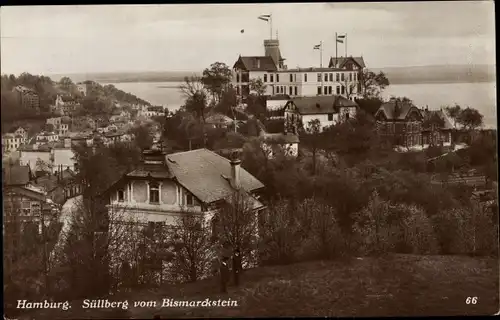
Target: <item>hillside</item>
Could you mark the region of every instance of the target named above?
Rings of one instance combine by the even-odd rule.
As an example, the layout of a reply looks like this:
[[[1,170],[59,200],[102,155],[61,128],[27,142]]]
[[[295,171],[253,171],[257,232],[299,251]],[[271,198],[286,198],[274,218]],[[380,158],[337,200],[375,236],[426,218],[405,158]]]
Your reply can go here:
[[[371,70],[375,72],[383,71],[387,76],[391,84],[412,84],[455,83],[491,82],[496,80],[495,66],[489,65],[437,65],[435,66],[396,67],[382,68],[372,68]]]
[[[498,312],[498,262],[493,258],[479,258],[452,256],[391,255],[383,257],[370,257],[300,263],[284,266],[264,267],[248,270],[243,275],[241,287],[230,286],[227,294],[218,294],[219,286],[217,279],[209,279],[188,284],[165,286],[161,289],[121,294],[110,299],[120,301],[128,300],[130,304],[128,310],[92,309],[85,313],[80,307],[82,302],[73,302],[71,311],[43,311],[37,314],[37,319],[62,318],[134,318],[149,319],[159,315],[163,319],[190,317],[243,317],[298,316],[413,316],[446,315],[490,315]],[[163,298],[190,301],[228,299],[239,302],[237,307],[174,308],[170,307],[160,308]],[[133,308],[133,301],[157,301],[157,308]],[[478,296],[478,304],[465,304],[468,296]]]

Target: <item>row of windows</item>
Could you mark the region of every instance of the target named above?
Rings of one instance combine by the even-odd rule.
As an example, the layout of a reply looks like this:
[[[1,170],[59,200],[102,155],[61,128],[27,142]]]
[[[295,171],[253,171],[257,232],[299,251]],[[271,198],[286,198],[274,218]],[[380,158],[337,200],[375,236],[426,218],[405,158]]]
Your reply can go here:
[[[159,183],[153,182],[149,184],[149,203],[155,204],[159,204],[160,202],[160,187]],[[194,197],[192,194],[188,193],[186,196],[186,205],[191,206],[195,205],[194,204]],[[119,189],[117,193],[118,201],[120,202],[124,202],[125,200],[125,194],[123,189]]]
[[[357,81],[358,79],[357,73],[335,73],[335,82],[346,81]],[[317,82],[334,82],[334,73],[317,73]],[[264,74],[263,79],[263,83],[268,83],[280,82],[280,74]],[[289,74],[289,82],[297,82],[297,74],[291,73],[293,74]],[[240,82],[240,75],[236,73],[236,82]],[[308,74],[304,74],[304,82],[308,82]],[[242,76],[242,81],[245,82],[243,78]]]
[[[274,93],[274,86],[273,89],[273,94],[287,94],[287,91],[286,86],[276,86],[276,90]],[[289,86],[288,89],[288,95],[298,95],[298,88],[296,85],[295,87]]]
[[[318,95],[325,94],[333,94],[333,87],[331,86],[323,86],[325,87],[318,86],[317,89],[317,93]],[[345,87],[341,86],[337,86],[336,89],[336,95],[345,94]]]

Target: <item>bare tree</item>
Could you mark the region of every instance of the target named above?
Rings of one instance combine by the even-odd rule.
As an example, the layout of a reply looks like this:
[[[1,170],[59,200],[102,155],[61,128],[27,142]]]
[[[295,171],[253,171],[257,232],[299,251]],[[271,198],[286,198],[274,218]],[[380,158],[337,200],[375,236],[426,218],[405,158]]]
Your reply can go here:
[[[181,92],[182,92],[186,99],[184,107],[186,110],[193,113],[205,123],[205,118],[207,110],[209,104],[208,97],[210,93],[207,89],[201,77],[191,76],[193,77],[185,77],[184,83],[180,87]]]
[[[233,266],[233,272],[237,271],[242,269],[244,265],[250,265],[254,263],[255,255],[255,249],[257,244],[258,234],[258,214],[254,207],[257,202],[257,200],[243,190],[239,189],[226,200],[226,205],[225,203],[215,216],[216,234],[220,243],[230,246],[234,252],[238,252],[241,256],[241,265]],[[235,277],[237,280],[237,273]]]
[[[194,282],[208,275],[209,271],[209,265],[211,260],[210,241],[210,231],[202,215],[190,211],[184,212],[176,219],[176,226],[172,228],[172,231],[169,238],[170,243],[174,246],[174,255],[171,266],[171,269],[176,279],[182,279],[183,281]]]
[[[356,87],[356,83],[354,82],[349,82],[347,78],[346,77],[343,83],[341,83],[341,85],[344,89],[345,94],[346,98],[351,99],[352,96]]]

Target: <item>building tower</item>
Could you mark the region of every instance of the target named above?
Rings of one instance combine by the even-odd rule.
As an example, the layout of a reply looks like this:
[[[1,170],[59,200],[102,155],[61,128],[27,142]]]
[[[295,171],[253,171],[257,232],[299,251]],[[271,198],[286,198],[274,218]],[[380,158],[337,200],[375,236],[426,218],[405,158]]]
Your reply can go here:
[[[281,56],[281,53],[279,47],[279,40],[277,39],[270,39],[268,40],[264,40],[265,57],[266,56],[270,56],[273,60],[278,69],[278,70],[285,69],[287,68],[284,64],[285,59]]]

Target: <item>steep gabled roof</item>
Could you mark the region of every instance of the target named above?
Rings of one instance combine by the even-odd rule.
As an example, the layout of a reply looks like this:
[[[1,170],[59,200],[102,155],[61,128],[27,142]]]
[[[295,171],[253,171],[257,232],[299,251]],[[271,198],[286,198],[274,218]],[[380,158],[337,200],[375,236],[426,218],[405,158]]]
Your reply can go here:
[[[375,114],[375,117],[377,117],[379,113],[383,113],[388,120],[405,120],[411,110],[415,110],[421,115],[422,115],[419,109],[415,106],[407,102],[403,102],[392,100],[382,104]],[[396,104],[400,110],[395,115]]]
[[[446,130],[453,129],[453,126],[450,121],[446,114],[441,110],[424,110],[426,111],[422,111],[422,116],[423,114],[424,121],[431,119],[431,117],[436,116],[442,119],[443,121],[443,126],[440,128]]]
[[[226,177],[231,177],[231,165],[229,160],[213,152],[206,149],[195,150],[167,155],[167,166],[179,183],[204,203],[209,203],[222,200],[233,194],[234,189]],[[249,192],[265,187],[262,183],[244,169],[240,167],[240,180],[241,186],[245,191]]]
[[[237,68],[244,69],[248,71],[277,71],[277,67],[273,59],[269,56],[245,56],[247,57],[240,56],[232,68]]]
[[[343,68],[345,64],[349,61],[354,61],[359,67],[364,68],[366,67],[363,57],[342,57],[334,58],[336,57],[332,57],[330,58],[329,67],[333,67],[337,64],[334,63],[337,61],[339,66],[339,68]]]
[[[311,114],[323,114],[338,113],[340,107],[357,107],[358,105],[354,102],[342,96],[338,95],[334,95],[332,96],[326,96],[304,97],[299,97],[291,99],[288,103],[292,102],[296,106],[298,111],[300,115]]]

